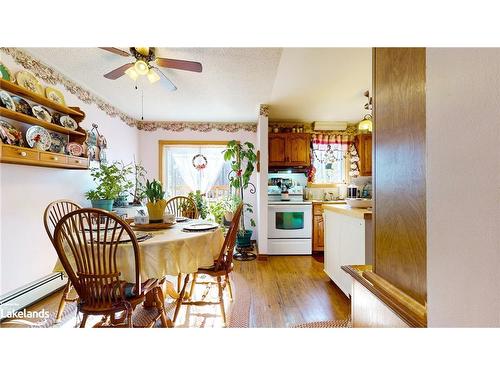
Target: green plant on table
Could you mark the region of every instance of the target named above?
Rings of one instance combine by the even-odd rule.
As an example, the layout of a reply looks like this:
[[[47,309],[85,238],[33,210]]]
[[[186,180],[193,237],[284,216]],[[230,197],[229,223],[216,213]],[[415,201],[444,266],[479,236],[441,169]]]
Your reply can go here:
[[[97,187],[85,193],[85,197],[90,200],[97,200],[101,199],[106,200],[115,200],[121,193],[125,192],[132,187],[132,183],[127,179],[128,173],[129,175],[132,169],[128,166],[124,166],[122,162],[115,162],[108,165],[101,163],[100,166],[91,169],[91,176],[97,185]]]
[[[160,200],[164,199],[165,192],[160,182],[154,179],[151,183],[148,179],[146,182],[146,186],[144,192],[144,193],[148,200],[148,202],[153,203],[153,204]]]

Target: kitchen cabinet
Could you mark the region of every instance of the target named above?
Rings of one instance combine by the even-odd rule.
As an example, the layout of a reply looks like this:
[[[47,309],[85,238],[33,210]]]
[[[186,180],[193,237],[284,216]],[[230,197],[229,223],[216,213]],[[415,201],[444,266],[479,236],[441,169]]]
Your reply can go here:
[[[273,133],[269,135],[268,148],[269,146],[269,167],[306,167],[310,166],[310,138],[309,134],[299,133]]]
[[[335,211],[325,208],[324,221],[324,271],[347,296],[351,295],[352,281],[351,277],[340,268],[345,265],[363,265],[371,262],[371,214],[365,215],[366,210],[354,211],[346,207],[338,207]],[[354,212],[360,212],[360,215],[353,215]]]
[[[323,209],[321,203],[314,203],[313,206],[313,246],[312,250],[320,252],[324,251],[324,226]]]
[[[366,134],[359,134],[356,138],[356,146],[360,160],[359,161],[360,176],[372,176],[372,133]]]

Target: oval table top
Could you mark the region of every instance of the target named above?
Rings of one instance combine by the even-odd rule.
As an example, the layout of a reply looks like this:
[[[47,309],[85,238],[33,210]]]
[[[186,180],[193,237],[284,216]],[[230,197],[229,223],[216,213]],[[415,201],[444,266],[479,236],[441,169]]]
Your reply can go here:
[[[161,278],[168,275],[175,276],[181,273],[187,274],[196,272],[198,268],[211,266],[218,257],[224,241],[224,237],[221,227],[214,230],[199,232],[183,232],[184,225],[191,224],[197,221],[189,221],[189,223],[178,223],[174,226],[165,230],[146,232],[154,236],[139,243],[141,260],[141,280],[152,278]],[[131,243],[120,244],[117,251],[117,266],[122,274],[121,279],[131,282],[135,282],[135,263]],[[54,268],[54,272],[65,272],[59,259]]]

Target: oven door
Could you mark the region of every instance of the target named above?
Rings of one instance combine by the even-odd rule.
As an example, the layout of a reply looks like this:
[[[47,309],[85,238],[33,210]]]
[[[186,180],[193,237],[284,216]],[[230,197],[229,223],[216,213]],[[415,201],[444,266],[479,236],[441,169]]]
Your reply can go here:
[[[281,204],[277,205],[269,204],[268,217],[268,238],[272,239],[301,238],[311,238],[312,232],[312,205],[285,205]]]

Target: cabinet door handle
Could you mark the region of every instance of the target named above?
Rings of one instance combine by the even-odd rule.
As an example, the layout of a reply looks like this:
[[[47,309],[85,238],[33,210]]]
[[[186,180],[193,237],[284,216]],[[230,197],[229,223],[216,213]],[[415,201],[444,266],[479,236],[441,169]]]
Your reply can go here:
[[[76,165],[77,164],[80,164],[80,160],[75,160]]]
[[[55,161],[58,161],[58,157],[53,157],[51,158]]]
[[[19,153],[21,155],[19,156],[26,157],[27,155],[27,153],[23,151]]]

